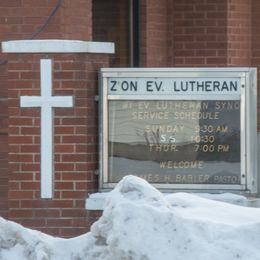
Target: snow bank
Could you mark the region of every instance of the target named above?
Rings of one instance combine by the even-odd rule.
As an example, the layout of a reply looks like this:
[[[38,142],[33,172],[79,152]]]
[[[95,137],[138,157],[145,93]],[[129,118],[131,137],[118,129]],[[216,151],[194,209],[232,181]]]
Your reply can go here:
[[[89,234],[84,235],[76,238],[71,239],[67,239],[57,238],[44,234],[40,232],[24,228],[20,225],[13,222],[4,220],[5,219],[0,218],[0,260],[47,260],[51,259],[55,260],[78,259],[79,252],[83,252],[85,248],[94,244],[95,241],[93,237]],[[84,259],[89,259],[87,258],[81,258]]]
[[[37,260],[78,260],[82,259],[93,260],[101,259],[108,260],[218,260],[231,260],[235,259],[246,260],[260,260],[260,209],[237,206],[200,197],[185,193],[178,193],[165,196],[145,181],[137,177],[129,176],[124,178],[108,196],[105,209],[101,218],[91,227],[91,231],[85,235],[71,239],[55,238],[36,231],[25,229],[20,225],[0,219],[0,259],[7,260],[11,259],[28,260],[32,259]]]

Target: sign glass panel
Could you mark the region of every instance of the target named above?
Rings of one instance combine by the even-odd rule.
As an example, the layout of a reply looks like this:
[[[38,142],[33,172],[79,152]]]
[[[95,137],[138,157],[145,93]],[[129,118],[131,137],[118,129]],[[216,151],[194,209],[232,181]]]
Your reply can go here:
[[[241,185],[241,174],[240,113],[241,107],[240,100],[108,100],[108,182],[115,183],[119,181],[125,176],[130,174],[144,178],[151,183],[172,184],[198,184]]]

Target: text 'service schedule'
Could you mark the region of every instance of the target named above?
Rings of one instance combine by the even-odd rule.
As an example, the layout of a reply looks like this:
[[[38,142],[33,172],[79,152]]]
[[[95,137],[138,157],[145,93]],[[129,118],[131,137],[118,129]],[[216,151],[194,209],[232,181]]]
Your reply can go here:
[[[228,100],[192,101],[184,100],[128,101],[110,100],[109,105],[109,160],[110,182],[117,182],[127,175],[135,175],[143,178],[152,183],[187,184],[240,184],[240,101]]]

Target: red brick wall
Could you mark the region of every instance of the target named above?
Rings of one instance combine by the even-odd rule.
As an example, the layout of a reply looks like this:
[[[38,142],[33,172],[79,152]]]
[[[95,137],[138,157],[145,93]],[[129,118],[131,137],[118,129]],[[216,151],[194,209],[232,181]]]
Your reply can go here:
[[[251,1],[235,0],[174,0],[153,1],[143,0],[141,3],[141,62],[143,66],[159,67],[168,66],[237,66],[249,66],[251,62]]]
[[[57,0],[0,0],[0,41],[26,39],[31,39],[35,33],[43,25],[58,2]],[[92,0],[63,0],[62,3],[55,14],[50,20],[48,24],[41,33],[34,38],[38,39],[67,39],[92,40],[92,19],[91,14],[92,4]],[[7,217],[7,156],[8,151],[7,144],[7,93],[6,70],[6,58],[2,53],[0,56],[0,152],[0,215],[6,217]]]
[[[229,0],[228,5],[228,21],[227,25],[228,45],[228,57],[227,66],[251,66],[251,46],[252,42],[251,41],[252,35],[251,31],[252,13],[252,9],[251,11],[252,5],[251,0],[246,1],[240,0]]]
[[[141,6],[142,23],[141,24],[142,31],[141,35],[141,64],[144,66],[158,67],[165,66],[172,66],[176,67],[180,66],[227,66],[227,0],[174,0],[153,1],[143,0]]]
[[[10,40],[15,39],[30,39],[35,32],[43,25],[58,2],[58,0],[0,0],[0,39]],[[40,39],[57,39],[92,40],[92,18],[91,14],[92,4],[92,0],[63,0],[62,3],[55,14],[50,20],[46,28],[35,38]]]
[[[8,115],[7,110],[7,91],[6,68],[6,57],[0,52],[0,216],[7,217],[7,208],[8,210],[7,201],[8,177],[8,163],[7,159],[8,155],[7,132],[7,119]],[[8,39],[7,34],[10,29],[10,25],[6,26],[5,11],[7,8],[3,8],[4,5],[9,3],[2,1],[0,3],[0,39],[3,40]]]
[[[175,40],[172,29],[172,20],[174,17],[172,14],[174,1],[170,0],[163,0],[159,1],[153,0],[141,0],[140,3],[140,64],[141,67],[164,67],[171,66],[173,57],[172,56],[173,43]]]
[[[98,136],[97,121],[97,103],[94,98],[97,93],[97,68],[108,66],[108,58],[103,55],[67,54],[46,55],[10,54],[8,67],[9,89],[8,93],[9,99],[9,163],[10,167],[9,186],[9,218],[24,225],[52,234],[60,236],[76,236],[87,231],[93,220],[85,208],[85,201],[87,194],[97,190],[97,177],[94,172],[98,167],[97,140]],[[54,60],[53,85],[53,95],[74,95],[74,108],[55,108],[54,147],[55,157],[54,168],[55,172],[54,193],[54,198],[50,200],[40,199],[40,111],[36,108],[19,108],[19,97],[25,95],[40,95],[39,81],[40,77],[39,70],[39,59],[48,57]]]
[[[7,194],[8,186],[7,188],[8,182],[8,162],[7,158],[8,154],[7,131],[8,124],[7,121],[7,88],[6,73],[5,66],[1,65],[0,66],[0,216],[5,217],[7,217]]]
[[[180,1],[174,1],[173,10],[173,35],[174,39],[173,56],[173,66],[227,66],[227,0],[202,0],[194,1],[182,0]]]

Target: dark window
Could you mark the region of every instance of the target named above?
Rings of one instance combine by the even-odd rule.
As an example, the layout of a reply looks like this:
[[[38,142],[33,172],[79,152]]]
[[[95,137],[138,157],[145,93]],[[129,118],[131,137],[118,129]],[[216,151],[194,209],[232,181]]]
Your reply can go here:
[[[139,62],[139,39],[138,35],[139,31],[138,26],[139,23],[138,18],[138,0],[93,0],[93,41],[115,42],[115,55],[110,55],[110,67],[121,67],[138,66]]]

